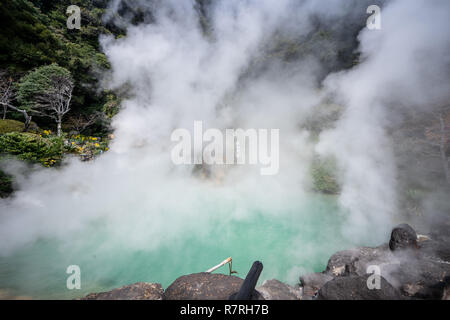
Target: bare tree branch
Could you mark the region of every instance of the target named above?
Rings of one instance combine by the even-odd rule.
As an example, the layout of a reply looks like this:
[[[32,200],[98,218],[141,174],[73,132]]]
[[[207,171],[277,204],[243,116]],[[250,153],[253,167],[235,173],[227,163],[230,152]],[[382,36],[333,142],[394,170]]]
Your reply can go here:
[[[70,105],[72,97],[72,93],[74,85],[71,79],[63,76],[56,76],[51,79],[51,87],[45,92],[37,96],[37,103],[34,112],[43,116],[46,116],[54,119],[57,124],[57,133],[59,137],[61,134],[61,125],[63,116],[70,111]]]
[[[31,117],[26,110],[18,108],[10,104],[6,104],[6,103],[0,101],[0,105],[1,105],[5,108],[9,108],[15,111],[19,112],[23,114],[25,118],[25,126],[24,130],[25,132],[28,131],[32,119],[32,115]]]
[[[6,115],[8,107],[12,100],[14,100],[16,94],[14,90],[13,89],[13,81],[11,77],[7,76],[7,72],[1,69],[0,74],[0,101],[3,107],[3,114],[2,116],[3,120],[6,119]]]
[[[70,124],[77,133],[81,133],[89,127],[98,122],[96,121],[106,116],[101,112],[96,112],[94,113],[89,115],[85,115],[79,114],[75,116],[71,116],[67,122]]]

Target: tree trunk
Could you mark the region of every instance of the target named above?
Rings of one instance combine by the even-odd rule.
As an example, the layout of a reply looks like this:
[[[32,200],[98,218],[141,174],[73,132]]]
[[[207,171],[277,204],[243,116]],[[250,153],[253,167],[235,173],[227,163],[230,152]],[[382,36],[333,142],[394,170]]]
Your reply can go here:
[[[450,183],[450,177],[449,162],[446,155],[446,143],[445,124],[441,114],[440,116],[440,122],[441,136],[440,147],[441,159],[443,166],[447,183]]]
[[[61,128],[62,118],[60,117],[58,117],[57,122],[57,136],[60,137],[61,135]]]
[[[32,117],[33,116],[28,116],[28,115],[25,111],[24,115],[25,117],[25,121],[24,132],[27,132],[29,129]]]
[[[6,119],[7,107],[5,104],[3,107],[3,120],[5,120]]]
[[[9,104],[0,103],[1,104],[6,108],[11,108],[11,109],[21,113],[24,115],[25,119],[25,123],[24,132],[28,131],[31,121],[32,117],[31,115],[30,117],[25,109],[20,109]]]

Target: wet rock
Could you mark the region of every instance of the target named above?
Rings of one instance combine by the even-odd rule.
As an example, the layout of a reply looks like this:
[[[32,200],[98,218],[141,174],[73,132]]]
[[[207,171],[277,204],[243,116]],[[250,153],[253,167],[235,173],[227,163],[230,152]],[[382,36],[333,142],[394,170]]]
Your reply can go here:
[[[391,237],[389,242],[389,246],[390,250],[395,251],[400,249],[417,248],[417,235],[415,231],[412,227],[407,224],[401,224],[394,228],[391,233]]]
[[[302,290],[286,284],[275,279],[265,281],[261,286],[256,288],[257,290],[262,296],[266,300],[300,300],[302,295]]]
[[[151,283],[140,282],[133,284],[129,285],[118,288],[111,291],[98,293],[92,293],[81,299],[82,300],[163,300],[163,290],[161,284]]]
[[[338,277],[326,283],[319,291],[317,295],[317,300],[399,300],[403,299],[399,291],[390,284],[382,277],[380,279],[380,289],[369,289],[367,282],[369,275],[364,276],[350,276]]]
[[[240,288],[243,282],[243,279],[233,276],[229,276],[221,274],[201,273],[196,273],[180,277],[173,282],[166,290],[164,295],[167,300],[228,300],[229,296],[239,291]]]

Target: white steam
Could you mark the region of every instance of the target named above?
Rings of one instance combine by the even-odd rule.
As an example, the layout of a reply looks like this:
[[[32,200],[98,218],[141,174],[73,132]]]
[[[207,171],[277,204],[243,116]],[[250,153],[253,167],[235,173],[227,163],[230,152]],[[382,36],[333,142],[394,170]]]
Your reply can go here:
[[[374,31],[364,30],[359,36],[362,63],[351,70],[331,75],[326,79],[325,84],[346,108],[345,112],[335,129],[323,133],[318,148],[319,152],[336,156],[341,167],[343,189],[340,200],[345,207],[349,208],[350,216],[347,232],[361,236],[369,230],[376,235],[376,231],[389,225],[397,211],[396,186],[396,165],[393,155],[393,146],[386,129],[395,122],[404,109],[426,109],[431,110],[439,104],[449,100],[450,34],[450,24],[447,15],[450,3],[446,1],[429,2],[419,0],[415,1],[392,1],[382,11],[382,30]]]
[[[356,244],[361,239],[383,241],[397,210],[396,183],[396,164],[392,155],[392,146],[386,131],[391,116],[406,106],[416,108],[439,102],[448,96],[449,36],[449,1],[393,0],[382,11],[382,31],[364,30],[360,35],[361,64],[350,70],[330,75],[320,90],[316,84],[322,66],[316,58],[309,57],[296,64],[285,64],[280,61],[271,62],[263,71],[253,74],[249,70],[275,32],[280,30],[296,36],[306,35],[313,29],[307,18],[312,14],[337,19],[353,7],[332,1],[303,1],[277,0],[247,1],[228,0],[215,2],[211,9],[212,34],[206,38],[199,24],[197,13],[191,1],[162,1],[154,13],[155,23],[128,27],[127,36],[121,39],[103,38],[101,42],[111,64],[110,87],[128,85],[130,98],[123,102],[121,111],[114,121],[115,139],[109,152],[90,164],[72,159],[60,170],[39,170],[20,181],[20,189],[13,198],[0,202],[0,254],[5,255],[41,237],[49,237],[74,246],[83,240],[71,235],[100,219],[106,225],[112,241],[101,246],[117,246],[148,250],[180,240],[188,234],[206,238],[212,236],[207,232],[215,220],[211,207],[229,204],[227,211],[218,207],[217,213],[231,219],[251,220],[253,213],[258,210],[284,218],[279,209],[289,207],[290,202],[305,198],[310,186],[308,170],[315,150],[324,155],[333,155],[337,158],[342,188],[340,203],[348,212],[345,234]],[[192,174],[192,167],[172,165],[170,135],[175,128],[191,129],[195,120],[202,120],[205,128],[280,128],[280,171],[275,177],[261,177],[258,168],[247,166],[219,168],[211,180],[203,180]],[[332,97],[346,108],[334,129],[322,133],[317,147],[310,138],[310,133],[302,127],[306,118],[326,98]],[[300,258],[307,259],[313,250],[307,247]],[[367,18],[363,7],[362,18]]]

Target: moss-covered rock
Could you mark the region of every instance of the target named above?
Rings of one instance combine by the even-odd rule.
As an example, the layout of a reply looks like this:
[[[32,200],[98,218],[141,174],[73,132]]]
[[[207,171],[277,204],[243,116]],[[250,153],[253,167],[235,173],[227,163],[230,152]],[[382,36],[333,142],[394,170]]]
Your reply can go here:
[[[21,132],[24,130],[25,126],[22,122],[14,120],[7,119],[5,120],[0,120],[0,134],[10,133],[11,132]]]
[[[0,120],[0,134],[4,134],[12,132],[23,132],[25,127],[24,123],[20,121],[11,119],[7,119],[3,120]],[[29,127],[27,131],[33,133],[38,133],[41,131],[40,129],[35,122],[31,122]]]

